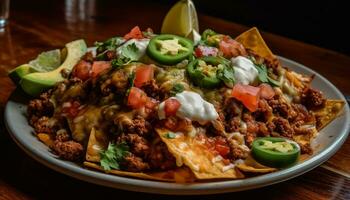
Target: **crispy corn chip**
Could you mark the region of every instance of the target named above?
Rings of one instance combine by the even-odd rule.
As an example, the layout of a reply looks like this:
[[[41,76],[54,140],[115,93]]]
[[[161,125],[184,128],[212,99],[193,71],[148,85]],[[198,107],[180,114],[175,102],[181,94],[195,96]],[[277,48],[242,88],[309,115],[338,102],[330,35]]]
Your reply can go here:
[[[275,168],[268,167],[261,164],[256,161],[250,156],[249,156],[243,161],[245,162],[236,165],[238,169],[239,169],[244,172],[261,173],[268,173],[273,172],[278,170]]]
[[[195,139],[197,137],[186,136],[189,134],[177,133],[175,138],[170,138],[166,136],[170,131],[163,129],[156,129],[157,132],[162,140],[167,146],[169,150],[174,156],[176,158],[176,162],[179,167],[185,165],[189,167],[198,179],[207,179],[230,178],[230,179],[237,178],[244,178],[243,174],[236,169],[235,169],[234,165],[225,165],[222,160],[215,160],[215,155],[202,143],[206,141]],[[206,136],[202,136],[204,140]]]
[[[162,172],[151,172],[147,173],[137,172],[131,172],[116,170],[104,171],[100,166],[95,163],[89,162],[85,161],[87,162],[84,162],[84,166],[107,173],[121,176],[132,177],[141,179],[154,180],[168,182],[182,182],[180,183],[194,182],[195,178],[193,174],[188,168],[184,167]]]
[[[256,53],[260,56],[266,59],[272,60],[276,58],[275,57],[274,55],[268,47],[256,27],[254,27],[236,37],[235,40],[241,43],[245,48],[253,50]]]
[[[89,139],[86,152],[86,160],[88,161],[95,162],[99,162],[100,160],[100,151],[106,149],[108,145],[108,140],[107,135],[103,132],[94,128],[92,128],[89,138]]]
[[[322,129],[332,121],[338,116],[342,113],[345,102],[341,100],[336,100],[328,99],[330,100],[326,100],[325,105],[324,107],[318,110],[314,111],[317,121],[316,126],[318,131],[320,131]]]

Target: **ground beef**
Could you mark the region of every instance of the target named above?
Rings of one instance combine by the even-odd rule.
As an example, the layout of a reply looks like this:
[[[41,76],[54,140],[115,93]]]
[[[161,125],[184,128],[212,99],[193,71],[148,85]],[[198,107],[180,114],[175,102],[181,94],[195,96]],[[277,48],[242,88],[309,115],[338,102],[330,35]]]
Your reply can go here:
[[[131,152],[137,156],[143,157],[143,158],[147,155],[148,155],[150,150],[149,143],[146,139],[136,134],[123,134],[119,139],[118,137],[118,142],[123,142],[127,143],[130,148],[130,152]]]
[[[272,109],[269,105],[265,99],[261,99],[259,102],[259,104],[258,108],[253,114],[254,117],[256,121],[266,122],[272,115]]]
[[[308,109],[312,109],[317,108],[325,104],[325,99],[323,95],[320,91],[312,89],[313,88],[308,88],[304,90],[301,95],[301,103],[307,107]]]
[[[61,142],[65,142],[70,140],[70,136],[66,129],[61,129],[57,131],[56,134],[56,140]]]
[[[156,169],[165,170],[172,169],[176,167],[176,161],[174,157],[168,150],[167,146],[162,142],[161,142],[152,146],[150,153],[148,157],[149,163],[152,168],[152,169]]]
[[[138,157],[131,153],[127,155],[121,163],[122,168],[126,170],[127,171],[136,172],[140,172],[148,170],[150,168],[149,164],[143,161],[142,158]]]
[[[294,132],[291,126],[288,121],[288,120],[285,119],[280,117],[276,117],[278,118],[273,119],[272,123],[273,123],[275,127],[274,126],[274,131],[285,137],[292,138]]]
[[[245,159],[248,155],[248,151],[247,151],[238,145],[236,141],[232,140],[231,139],[228,143],[230,147],[230,159],[234,160],[241,159]]]
[[[294,111],[290,112],[290,113],[288,117],[289,121],[294,123],[298,123],[312,121],[313,119],[312,114],[310,114],[306,108],[301,104],[292,104],[292,110]]]
[[[241,115],[242,111],[242,107],[241,103],[236,100],[237,99],[231,98],[229,98],[224,100],[224,108],[223,110],[226,116],[225,115],[225,119],[229,121],[230,120],[234,117],[239,116]]]
[[[125,71],[121,70],[118,70],[114,72],[112,76],[111,82],[116,89],[118,91],[122,92],[126,90],[129,83],[128,79],[129,79],[128,75]]]
[[[52,116],[52,115],[54,111],[54,107],[52,103],[50,101],[51,92],[50,91],[48,92],[42,93],[38,99],[31,100],[28,105],[27,111],[29,120],[29,122],[32,126],[40,117],[44,116],[48,116],[48,117]]]
[[[225,124],[225,130],[228,132],[235,132],[239,131],[241,125],[240,120],[241,122],[240,117],[236,116],[238,117],[234,117],[226,123]]]
[[[84,150],[82,145],[81,144],[74,141],[73,140],[62,142],[58,140],[57,140],[54,142],[53,149],[58,156],[66,160],[75,161],[81,158],[83,155]]]
[[[289,108],[288,104],[283,102],[279,99],[271,99],[273,100],[269,100],[268,103],[271,107],[273,111],[273,113],[277,114],[282,117],[285,118],[287,118],[289,113]],[[279,98],[278,96],[277,98]]]
[[[308,126],[303,126],[305,125],[304,121],[300,120],[302,121],[299,121],[293,124],[292,125],[293,130],[295,135],[311,135],[313,133],[314,129],[312,129],[312,128]]]
[[[262,137],[266,137],[270,135],[271,131],[270,132],[266,124],[266,123],[261,122],[257,122],[258,124],[258,128],[259,128],[258,132],[258,136]]]
[[[157,82],[153,79],[145,83],[141,86],[141,88],[147,95],[148,96],[156,99],[159,100],[159,97],[160,89],[156,83]]]
[[[141,116],[137,116],[136,118],[131,121],[133,122],[125,125],[127,126],[123,127],[127,133],[135,133],[142,136],[145,136],[149,134],[151,129],[152,129],[151,124],[142,117]]]
[[[53,128],[50,124],[49,122],[49,118],[45,116],[43,116],[33,123],[33,126],[36,133],[45,133],[50,134],[54,132]]]
[[[309,154],[309,155],[313,154],[313,151],[309,143],[303,144],[298,143],[301,149],[301,154]]]
[[[246,143],[250,146],[256,137],[258,130],[259,132],[259,127],[257,123],[253,121],[250,121],[246,122],[247,126],[247,130],[245,135],[245,139]]]

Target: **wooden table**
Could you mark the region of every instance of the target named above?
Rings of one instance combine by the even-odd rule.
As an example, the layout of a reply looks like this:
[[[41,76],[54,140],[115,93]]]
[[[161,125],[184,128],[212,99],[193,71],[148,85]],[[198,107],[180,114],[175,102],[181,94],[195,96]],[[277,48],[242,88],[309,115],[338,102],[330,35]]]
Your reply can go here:
[[[40,164],[27,156],[10,138],[3,125],[3,110],[8,97],[15,87],[7,76],[7,71],[33,58],[42,51],[61,47],[69,41],[84,37],[90,46],[97,40],[103,40],[115,35],[122,35],[136,24],[143,28],[152,27],[155,31],[159,31],[162,20],[169,7],[161,4],[138,2],[133,4],[129,3],[114,3],[110,1],[80,1],[76,0],[66,1],[47,1],[43,0],[29,1],[11,0],[11,19],[8,27],[0,31],[0,103],[1,117],[0,140],[0,199],[40,199],[93,198],[110,197],[119,198],[124,195],[149,199],[164,198],[173,198],[162,196],[123,191],[86,183],[56,172]],[[350,199],[350,139],[348,139],[339,152],[323,165],[301,176],[285,182],[264,188],[249,191],[211,196],[206,198],[221,199],[245,198],[252,197],[278,199]],[[335,84],[342,92],[350,94],[350,57],[331,51],[268,33],[262,33],[274,53],[290,58],[317,71]],[[199,14],[201,30],[210,27],[220,32],[235,36],[248,28],[247,27],[208,16]]]

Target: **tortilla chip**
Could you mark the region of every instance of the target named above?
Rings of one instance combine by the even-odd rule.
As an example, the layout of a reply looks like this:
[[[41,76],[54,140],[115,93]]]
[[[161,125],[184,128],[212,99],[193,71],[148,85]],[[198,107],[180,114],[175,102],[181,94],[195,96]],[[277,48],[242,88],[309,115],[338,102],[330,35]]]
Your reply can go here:
[[[165,136],[171,131],[164,129],[156,129],[162,141],[167,145],[168,149],[176,159],[176,162],[179,167],[185,165],[189,167],[198,179],[207,179],[230,178],[230,179],[237,178],[242,178],[245,176],[235,168],[234,165],[228,166],[224,164],[222,160],[214,161],[216,156],[203,144],[203,140],[200,140],[195,137],[187,136],[189,134],[177,133],[175,138],[170,138]],[[204,141],[207,136],[203,136]]]
[[[161,181],[168,182],[180,182],[184,183],[189,182],[194,182],[195,178],[193,174],[188,168],[184,167],[162,172],[152,172],[148,173],[136,172],[129,172],[125,171],[115,170],[106,171],[102,169],[102,167],[95,163],[89,162],[84,162],[84,166],[98,170],[103,172],[120,176],[131,177],[142,179]]]
[[[241,43],[245,48],[253,50],[255,53],[262,57],[266,59],[272,60],[276,58],[275,57],[274,55],[268,47],[256,27],[254,27],[236,37],[235,40]]]
[[[316,124],[317,130],[319,131],[322,129],[332,121],[338,116],[342,113],[345,102],[341,100],[336,100],[328,99],[327,101],[326,99],[325,105],[324,107],[315,111],[314,111],[317,123]]]
[[[236,165],[240,170],[244,172],[259,173],[268,173],[273,172],[278,170],[275,168],[268,167],[261,164],[256,161],[255,160],[252,156],[248,156],[242,163]]]
[[[99,130],[97,130],[94,128],[92,128],[91,131],[89,138],[89,139],[86,152],[86,160],[88,161],[95,162],[99,162],[100,160],[100,151],[106,149],[108,145],[108,139],[107,134]]]

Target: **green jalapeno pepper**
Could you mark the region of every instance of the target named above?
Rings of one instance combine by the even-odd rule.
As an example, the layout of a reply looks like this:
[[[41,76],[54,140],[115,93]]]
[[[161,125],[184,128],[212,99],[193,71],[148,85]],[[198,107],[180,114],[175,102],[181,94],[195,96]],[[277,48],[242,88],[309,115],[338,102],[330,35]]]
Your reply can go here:
[[[192,55],[193,49],[193,42],[189,39],[174,35],[168,34],[164,34],[153,37],[150,41],[147,48],[147,53],[149,57],[162,64],[169,65],[177,64],[178,63]]]
[[[201,40],[207,45],[217,47],[219,43],[222,39],[224,36],[223,34],[219,34],[214,31],[210,29],[206,29],[202,34]]]
[[[295,142],[284,138],[268,137],[264,137],[262,138],[258,138],[253,141],[252,146],[252,155],[258,162],[267,166],[280,168],[289,166],[297,162],[300,154],[300,149],[299,145]]]
[[[197,85],[198,86],[205,88],[214,88],[220,85],[222,80],[219,78],[218,73],[220,71],[226,67],[226,63],[225,60],[217,57],[213,57],[209,56],[208,57],[204,57],[196,59],[190,62],[187,67],[187,72],[193,83]]]

